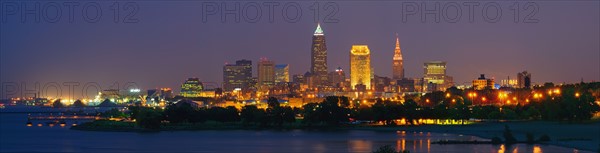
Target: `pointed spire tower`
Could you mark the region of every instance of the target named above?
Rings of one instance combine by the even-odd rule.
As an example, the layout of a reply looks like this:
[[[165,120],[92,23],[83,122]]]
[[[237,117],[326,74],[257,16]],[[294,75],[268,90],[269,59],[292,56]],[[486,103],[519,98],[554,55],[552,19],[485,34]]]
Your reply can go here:
[[[397,32],[396,35],[396,41],[393,59],[393,79],[397,80],[402,79],[404,78],[404,74],[403,63],[402,53],[400,47],[399,38]]]
[[[311,71],[310,71],[316,78],[314,83],[315,87],[324,86],[329,84],[328,78],[327,55],[327,50],[324,33],[319,23],[316,28],[312,38],[311,53]]]

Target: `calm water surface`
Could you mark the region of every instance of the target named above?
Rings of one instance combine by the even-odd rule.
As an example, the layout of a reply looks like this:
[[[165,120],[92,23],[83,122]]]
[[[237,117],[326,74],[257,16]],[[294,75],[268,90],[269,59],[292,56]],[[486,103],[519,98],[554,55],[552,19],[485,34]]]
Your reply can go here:
[[[324,132],[304,131],[300,130],[290,131],[246,131],[242,130],[230,131],[188,131],[145,133],[115,132],[95,132],[70,130],[66,127],[55,126],[51,127],[45,125],[41,127],[34,126],[26,127],[26,114],[19,114],[1,113],[0,118],[0,152],[262,152],[296,152],[300,153],[317,152],[370,152],[384,145],[390,145],[400,149],[406,149],[413,153],[446,152],[452,152],[461,153],[465,152],[494,153],[511,153],[515,152],[536,153],[551,153],[586,152],[562,147],[543,145],[529,145],[521,144],[508,147],[503,145],[439,145],[430,143],[439,140],[486,140],[477,137],[449,134],[427,133],[407,133],[362,131]]]

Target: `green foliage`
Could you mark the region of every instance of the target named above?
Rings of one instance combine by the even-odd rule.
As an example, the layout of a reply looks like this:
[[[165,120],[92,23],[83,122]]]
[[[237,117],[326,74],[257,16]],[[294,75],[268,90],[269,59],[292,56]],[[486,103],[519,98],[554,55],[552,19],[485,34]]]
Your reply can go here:
[[[143,107],[141,107],[141,108],[136,111],[138,111],[136,117],[136,123],[142,128],[147,129],[151,129],[155,130],[160,128],[161,124],[161,122],[163,119],[162,111],[155,109]]]
[[[171,104],[166,107],[164,111],[164,115],[166,120],[167,120],[171,123],[180,123],[185,122],[200,121],[203,119],[191,119],[196,116],[194,115],[198,112],[188,103],[190,102],[181,101],[176,104]]]
[[[233,122],[240,121],[240,116],[238,111],[235,107],[231,106],[225,108],[221,107],[212,107],[207,110],[207,112],[209,115],[209,119],[214,121],[221,122]]]
[[[318,104],[314,103],[311,103],[304,106],[304,113],[303,111],[304,119],[304,123],[309,124],[307,125],[317,124],[338,125],[343,122],[348,122],[349,118],[350,110],[346,107],[341,107],[345,105],[349,105],[349,101],[347,97],[329,96],[322,102]]]

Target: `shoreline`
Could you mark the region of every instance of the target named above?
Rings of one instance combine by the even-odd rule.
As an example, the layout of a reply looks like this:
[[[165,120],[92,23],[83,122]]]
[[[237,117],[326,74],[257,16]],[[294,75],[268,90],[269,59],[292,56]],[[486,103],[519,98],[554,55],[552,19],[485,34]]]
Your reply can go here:
[[[443,134],[452,134],[474,136],[481,138],[490,140],[494,137],[504,138],[502,136],[503,128],[496,128],[490,129],[490,127],[501,127],[508,124],[510,128],[517,140],[526,140],[525,132],[529,129],[513,128],[513,125],[521,124],[523,123],[514,123],[510,122],[508,123],[478,123],[478,125],[450,125],[418,126],[381,127],[370,127],[356,128],[356,130],[362,130],[385,131],[389,132],[402,130],[408,132],[427,132]],[[571,148],[583,151],[598,152],[600,151],[600,136],[598,136],[600,129],[600,123],[593,123],[588,126],[596,126],[596,130],[589,133],[596,133],[594,134],[586,135],[590,137],[582,138],[573,138],[583,136],[579,135],[572,137],[564,137],[556,133],[547,133],[533,132],[536,140],[543,134],[549,135],[552,140],[542,143],[535,143],[537,144],[558,146],[567,148]],[[562,123],[536,121],[534,122],[525,122],[528,124],[562,124]],[[563,124],[564,126],[572,126],[569,128],[577,129],[577,126],[583,126],[580,124]],[[579,143],[570,143],[575,141]],[[563,131],[555,131],[558,132],[565,132]],[[565,131],[569,131],[566,128]],[[536,125],[529,125],[534,126]]]
[[[234,123],[208,124],[181,125],[173,126],[169,126],[165,129],[148,130],[134,127],[134,123],[126,123],[128,127],[110,125],[105,127],[86,127],[87,125],[82,125],[70,128],[73,130],[88,131],[111,132],[137,132],[144,133],[148,132],[179,131],[199,131],[212,130],[225,131],[230,130],[287,131],[291,130],[324,131],[357,130],[388,132],[404,131],[411,132],[427,132],[443,134],[452,134],[474,136],[481,138],[491,140],[494,136],[503,139],[502,134],[504,125],[508,125],[516,138],[521,141],[526,140],[526,133],[533,133],[536,140],[543,134],[550,136],[551,140],[543,143],[535,143],[542,145],[550,145],[574,149],[583,151],[600,152],[600,122],[571,124],[555,122],[533,121],[531,122],[494,122],[478,123],[467,125],[431,125],[409,126],[342,126],[338,127],[326,126],[311,126],[289,125],[276,128],[272,127],[244,126]]]

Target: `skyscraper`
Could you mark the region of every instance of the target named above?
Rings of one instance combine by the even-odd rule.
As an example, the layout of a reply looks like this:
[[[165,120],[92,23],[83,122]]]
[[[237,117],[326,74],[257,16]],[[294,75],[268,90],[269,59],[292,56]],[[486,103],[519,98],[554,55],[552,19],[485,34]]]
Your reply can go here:
[[[531,88],[531,73],[527,72],[528,71],[524,71],[517,74],[517,84],[519,88]]]
[[[367,45],[353,45],[350,52],[350,85],[352,89],[356,89],[356,85],[364,85],[368,91],[371,89],[371,74],[370,55],[370,51]]]
[[[261,59],[258,64],[258,85],[261,86],[265,85],[270,86],[274,84],[275,80],[275,71],[274,73],[275,67],[275,63],[265,58],[261,58]]]
[[[393,79],[395,80],[399,80],[404,78],[404,74],[403,61],[402,55],[400,47],[398,35],[396,33],[396,42],[393,59]]]
[[[223,87],[224,91],[228,91],[228,92],[232,91],[236,88],[239,88],[245,91],[250,87],[249,82],[251,81],[252,77],[252,61],[243,59],[242,60],[238,60],[235,64],[226,64],[223,68]]]
[[[275,65],[275,83],[290,82],[289,73],[289,65],[287,64],[277,64],[279,65]]]
[[[328,82],[328,78],[327,73],[328,73],[327,62],[327,50],[324,33],[320,26],[320,24],[318,24],[312,38],[311,55],[311,74],[313,74],[316,78],[316,86],[320,86],[325,84]]]

